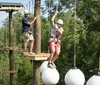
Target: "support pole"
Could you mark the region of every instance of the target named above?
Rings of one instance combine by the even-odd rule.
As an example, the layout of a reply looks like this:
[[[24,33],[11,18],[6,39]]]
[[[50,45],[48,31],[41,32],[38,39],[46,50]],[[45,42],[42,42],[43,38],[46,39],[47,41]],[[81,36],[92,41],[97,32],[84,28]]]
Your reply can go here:
[[[13,46],[13,42],[12,31],[12,15],[13,11],[11,10],[9,13],[9,45],[10,47]],[[9,50],[9,70],[12,71],[14,70],[14,63],[13,50]],[[14,73],[10,72],[10,85],[14,85]]]
[[[35,23],[34,31],[34,35],[35,40],[34,45],[35,43],[34,47],[36,53],[40,53],[41,51],[41,20],[40,16],[41,18],[40,9],[41,0],[35,0],[34,14],[35,17],[36,15],[37,19]]]
[[[34,39],[35,37],[34,41],[35,39],[34,43],[34,47],[35,53],[41,53],[41,23],[40,14],[41,16],[40,10],[41,0],[35,0],[34,14],[35,17],[36,15],[37,19],[35,23],[34,30]],[[41,82],[40,77],[40,61],[33,61],[33,74],[34,72],[33,79],[33,84],[31,85],[40,85]]]

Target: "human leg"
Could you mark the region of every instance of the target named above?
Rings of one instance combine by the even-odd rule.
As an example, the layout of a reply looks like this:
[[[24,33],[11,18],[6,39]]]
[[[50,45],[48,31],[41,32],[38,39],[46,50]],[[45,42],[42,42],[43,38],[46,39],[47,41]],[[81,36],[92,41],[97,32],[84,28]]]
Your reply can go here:
[[[33,51],[34,41],[33,35],[31,34],[29,34],[30,45],[29,52],[30,50],[30,54],[35,54],[31,51]]]
[[[52,68],[52,58],[54,57],[55,51],[55,42],[50,42],[49,46],[51,51],[51,52],[48,62],[48,67]]]
[[[50,42],[49,46],[50,48],[51,53],[49,59],[49,61],[50,63],[55,53],[55,42]]]
[[[29,40],[28,37],[28,33],[26,31],[24,34],[24,51],[26,54],[27,50],[27,45]]]
[[[59,42],[57,42],[55,48],[55,54],[53,58],[52,59],[53,64],[58,57],[59,57],[61,46]]]
[[[29,42],[25,41],[24,44],[24,52],[28,51],[27,50],[27,43]]]
[[[30,43],[30,52],[32,52],[34,43],[34,40],[31,40]]]

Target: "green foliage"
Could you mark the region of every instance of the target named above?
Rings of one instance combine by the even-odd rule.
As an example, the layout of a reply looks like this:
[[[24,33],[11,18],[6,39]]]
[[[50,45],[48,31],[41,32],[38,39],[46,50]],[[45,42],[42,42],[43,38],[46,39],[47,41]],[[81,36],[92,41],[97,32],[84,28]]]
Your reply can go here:
[[[7,56],[5,55],[1,56],[0,57],[0,85],[8,85],[9,79],[9,69],[8,71],[9,68],[8,63],[9,65],[9,60]]]

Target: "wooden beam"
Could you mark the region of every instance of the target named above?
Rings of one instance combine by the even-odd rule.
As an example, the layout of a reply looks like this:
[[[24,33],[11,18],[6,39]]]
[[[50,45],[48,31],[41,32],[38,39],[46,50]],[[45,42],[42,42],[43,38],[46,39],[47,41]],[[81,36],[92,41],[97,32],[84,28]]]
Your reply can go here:
[[[38,61],[41,60],[47,60],[50,55],[49,53],[44,53],[34,54],[32,55],[27,53],[27,55],[25,52],[24,56],[26,59]]]
[[[4,11],[11,10],[17,11],[25,8],[22,7],[18,7],[14,6],[16,7],[11,7],[9,6],[5,7],[1,6],[0,9],[0,11]]]

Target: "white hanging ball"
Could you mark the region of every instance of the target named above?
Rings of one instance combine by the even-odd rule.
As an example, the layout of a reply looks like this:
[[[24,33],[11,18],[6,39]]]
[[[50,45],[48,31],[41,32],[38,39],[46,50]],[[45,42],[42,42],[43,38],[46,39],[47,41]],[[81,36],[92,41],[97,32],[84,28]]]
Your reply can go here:
[[[43,81],[45,85],[56,85],[58,82],[60,77],[58,71],[57,72],[56,68],[50,69],[52,68],[49,68],[45,70],[42,74],[42,81]]]
[[[100,85],[100,76],[96,75],[94,75],[87,81],[86,85]]]
[[[84,75],[80,69],[71,69],[66,73],[65,78],[65,84],[68,85],[84,85],[85,81],[85,79]]]
[[[40,71],[42,74],[44,70],[45,71],[48,67],[47,68],[48,61],[44,61],[41,65],[40,67]]]

